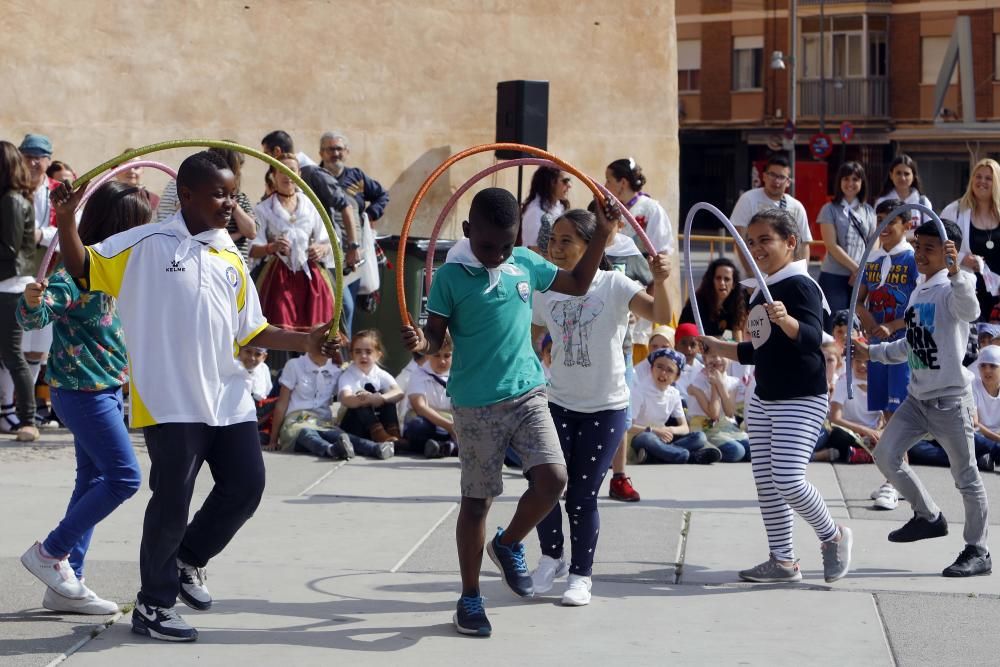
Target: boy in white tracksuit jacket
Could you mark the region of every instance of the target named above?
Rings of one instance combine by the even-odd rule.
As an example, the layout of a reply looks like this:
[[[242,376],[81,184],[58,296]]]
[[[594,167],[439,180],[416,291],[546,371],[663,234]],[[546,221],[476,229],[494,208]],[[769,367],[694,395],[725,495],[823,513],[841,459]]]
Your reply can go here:
[[[962,494],[965,511],[964,537],[966,545],[956,561],[942,572],[943,576],[973,576],[991,573],[991,562],[986,543],[988,524],[988,502],[974,454],[974,400],[971,388],[973,376],[963,365],[970,325],[980,314],[973,275],[959,269],[956,246],[961,243],[961,232],[954,223],[945,222],[948,242],[943,245],[935,224],[928,222],[915,231],[915,259],[918,270],[926,279],[912,293],[905,311],[906,339],[864,347],[862,343],[854,343],[859,356],[887,364],[908,362],[910,369],[909,394],[889,422],[875,451],[875,458],[879,468],[913,506],[915,516],[901,528],[890,533],[888,539],[893,542],[910,542],[947,535],[948,530],[945,518],[905,459],[905,453],[928,432],[947,453],[956,486]]]

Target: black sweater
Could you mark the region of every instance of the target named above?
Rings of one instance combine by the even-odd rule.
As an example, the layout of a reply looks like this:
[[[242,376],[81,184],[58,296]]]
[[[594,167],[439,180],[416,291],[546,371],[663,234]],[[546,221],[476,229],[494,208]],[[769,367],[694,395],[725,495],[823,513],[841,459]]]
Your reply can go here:
[[[749,326],[752,340],[765,339],[755,348],[753,342],[742,342],[737,347],[740,364],[755,366],[756,394],[760,399],[770,401],[827,394],[827,388],[824,357],[821,349],[823,312],[821,290],[806,276],[792,276],[769,286],[772,298],[783,303],[789,315],[799,321],[798,339],[792,340],[775,324],[769,321],[763,307],[764,301],[763,294],[758,294],[750,304]]]

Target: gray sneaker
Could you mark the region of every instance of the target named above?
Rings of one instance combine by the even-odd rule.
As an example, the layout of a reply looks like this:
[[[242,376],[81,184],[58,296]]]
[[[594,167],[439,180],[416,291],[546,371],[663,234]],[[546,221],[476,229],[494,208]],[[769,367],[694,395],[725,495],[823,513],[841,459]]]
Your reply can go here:
[[[797,561],[791,566],[786,566],[779,563],[772,554],[768,560],[752,568],[738,572],[739,576],[744,581],[760,583],[792,583],[802,581],[802,576]]]
[[[850,565],[853,538],[851,530],[845,526],[838,526],[841,538],[839,541],[829,541],[821,543],[821,550],[824,569],[824,578],[827,583],[832,583],[844,577],[848,572]]]

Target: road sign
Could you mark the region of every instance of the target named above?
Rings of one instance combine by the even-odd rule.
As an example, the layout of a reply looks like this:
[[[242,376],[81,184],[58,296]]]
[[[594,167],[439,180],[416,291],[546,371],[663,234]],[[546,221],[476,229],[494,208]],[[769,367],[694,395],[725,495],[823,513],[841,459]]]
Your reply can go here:
[[[831,139],[828,135],[819,133],[812,136],[809,141],[809,146],[811,154],[817,159],[822,159],[827,157],[831,154],[833,147]]]
[[[795,131],[795,124],[789,119],[786,123],[784,127],[783,134],[785,138],[790,140],[794,139]]]
[[[841,123],[839,130],[839,135],[842,141],[842,142],[846,143],[852,139],[854,135],[855,131],[853,126],[849,121],[845,121]]]

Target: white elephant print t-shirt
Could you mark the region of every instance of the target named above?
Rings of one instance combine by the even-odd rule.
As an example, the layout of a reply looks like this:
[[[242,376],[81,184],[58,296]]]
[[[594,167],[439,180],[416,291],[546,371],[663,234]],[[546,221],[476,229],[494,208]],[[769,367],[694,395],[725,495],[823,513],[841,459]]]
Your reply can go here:
[[[622,348],[628,325],[629,302],[645,287],[617,271],[598,271],[586,295],[571,296],[550,291],[535,294],[533,298],[533,324],[547,328],[553,341],[550,385],[548,391],[549,400],[566,409],[587,413],[626,408],[629,402],[629,391],[625,381],[625,363]]]

